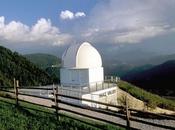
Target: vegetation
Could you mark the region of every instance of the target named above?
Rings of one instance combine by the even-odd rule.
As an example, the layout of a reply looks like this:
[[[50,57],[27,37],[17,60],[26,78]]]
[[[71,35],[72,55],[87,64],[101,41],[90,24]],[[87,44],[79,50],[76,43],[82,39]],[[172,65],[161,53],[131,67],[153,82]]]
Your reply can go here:
[[[60,67],[49,67],[44,70],[53,78],[53,82],[56,83],[60,83]]]
[[[98,127],[103,129],[106,130],[122,130],[122,128],[120,128],[110,125],[100,124],[96,122],[88,120],[81,119],[75,120],[71,117],[70,116],[61,114],[61,116],[60,121],[57,120],[53,111],[49,110],[50,109],[45,109],[42,107],[25,103],[20,102],[20,106],[23,106],[21,107],[16,107],[14,104],[14,100],[2,98],[0,96],[0,126],[1,130],[49,130],[94,130],[98,130]],[[97,126],[97,128],[93,126],[93,125]],[[84,122],[82,121],[86,122],[88,123],[82,123]],[[87,125],[89,124],[94,124],[92,125]]]
[[[119,81],[118,86],[121,89],[127,92],[133,96],[145,102],[147,105],[148,106],[152,108],[154,108],[158,106],[159,107],[171,110],[175,110],[175,101],[170,100],[163,98],[159,96],[146,91],[131,84],[123,81]]]
[[[45,70],[47,68],[53,66],[51,65],[60,66],[61,61],[60,58],[57,57],[49,54],[37,53],[35,54],[28,54],[23,56],[25,57],[30,61],[35,64],[39,67]]]
[[[42,70],[35,65],[29,61],[24,57],[20,55],[16,52],[13,52],[8,49],[1,46],[0,47],[0,86],[8,86],[8,87],[13,85],[13,79],[14,77],[18,80],[20,81],[20,85],[24,86],[39,85],[44,85],[52,83],[53,79],[43,70]]]
[[[147,64],[150,62],[143,64],[145,65],[138,65],[126,63],[123,63],[118,61],[118,62],[111,64],[109,63],[111,62],[107,62],[106,65],[104,62],[105,74],[108,75],[114,75],[118,76],[122,78],[122,77],[126,77],[124,76],[130,74],[133,73],[131,74],[137,73],[142,71],[147,70],[155,66],[151,64]]]
[[[174,80],[175,76],[175,60],[171,60],[173,61],[168,61],[164,63],[151,68],[146,70],[137,71],[129,73],[123,77],[120,77],[124,80],[138,86],[143,88],[154,93],[165,96],[175,96],[174,86],[175,84]]]
[[[37,53],[36,54],[32,54],[24,55],[25,57],[40,68],[47,72],[53,79],[54,83],[59,83],[60,77],[60,73],[61,59],[55,56],[49,54]]]

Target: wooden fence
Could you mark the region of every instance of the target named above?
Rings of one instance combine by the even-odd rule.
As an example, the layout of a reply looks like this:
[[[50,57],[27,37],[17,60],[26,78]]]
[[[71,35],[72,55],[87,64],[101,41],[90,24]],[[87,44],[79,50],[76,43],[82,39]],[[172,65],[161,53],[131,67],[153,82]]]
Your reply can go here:
[[[142,124],[148,125],[160,128],[169,129],[175,129],[175,126],[170,125],[170,126],[148,121],[143,120],[140,118],[144,118],[141,116],[143,115],[147,117],[151,117],[150,120],[155,119],[163,119],[175,121],[175,117],[174,116],[155,114],[156,113],[147,112],[129,108],[127,99],[126,102],[126,106],[119,106],[105,103],[97,101],[75,97],[70,96],[59,93],[58,87],[53,87],[53,93],[52,93],[54,98],[45,97],[37,96],[39,95],[25,94],[20,92],[19,82],[14,80],[14,88],[0,87],[0,91],[1,91],[14,94],[15,99],[16,101],[16,105],[19,106],[19,101],[23,101],[29,103],[46,107],[53,109],[55,109],[55,113],[58,120],[60,119],[60,111],[63,111],[71,113],[89,118],[94,119],[98,121],[112,124],[118,126],[123,127],[127,129],[132,129],[134,130],[141,129],[131,125],[131,122],[136,122]],[[124,124],[118,123],[117,121],[113,121],[102,118],[92,115],[88,115],[85,113],[80,112],[71,110],[72,109],[65,108],[60,106],[60,104],[62,104],[77,108],[84,110],[90,111],[102,114],[119,118],[122,120],[126,121],[125,122]],[[54,102],[54,105],[50,106],[51,107],[26,101],[19,99],[19,95],[29,96],[33,97],[38,98],[49,100]],[[99,104],[105,106],[107,108],[111,107],[116,109],[109,109],[95,108],[84,105],[72,103],[73,102],[68,102],[64,100],[61,99],[64,98],[76,100],[89,102]],[[33,89],[48,90],[52,90],[52,88],[39,88],[34,87],[30,88],[24,88],[27,89]]]

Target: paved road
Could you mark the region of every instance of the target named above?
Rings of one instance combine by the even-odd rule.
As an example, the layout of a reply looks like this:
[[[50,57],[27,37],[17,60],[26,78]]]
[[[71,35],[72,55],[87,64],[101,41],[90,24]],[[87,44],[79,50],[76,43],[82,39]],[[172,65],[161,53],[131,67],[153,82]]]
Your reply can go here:
[[[99,113],[98,112],[94,112],[89,110],[85,110],[80,108],[74,107],[69,105],[59,104],[59,107],[71,110],[77,112],[79,112],[86,115],[91,115],[93,117],[99,117],[99,118],[113,122],[115,122],[119,124],[126,125],[126,121],[125,120],[121,118],[108,115]],[[49,106],[55,105],[54,104],[52,101],[44,99],[37,98],[26,96],[19,95],[19,98],[24,100],[39,104]],[[137,116],[137,120],[138,119],[154,123],[164,125],[170,126],[175,128],[175,120],[159,119],[152,119],[138,118]],[[165,128],[161,128],[153,126],[140,123],[132,121],[131,122],[131,126],[138,129],[145,130],[166,130]],[[64,112],[66,111],[61,111]]]

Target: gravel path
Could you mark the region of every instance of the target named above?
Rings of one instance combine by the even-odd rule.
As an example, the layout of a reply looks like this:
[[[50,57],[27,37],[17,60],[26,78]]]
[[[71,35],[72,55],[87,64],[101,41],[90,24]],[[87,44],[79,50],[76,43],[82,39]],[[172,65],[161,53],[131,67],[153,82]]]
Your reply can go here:
[[[91,115],[91,116],[100,118],[108,121],[115,122],[119,124],[126,125],[126,121],[125,120],[121,118],[108,115],[99,113],[98,112],[94,112],[92,111],[79,108],[75,107],[69,105],[59,104],[59,107],[71,110],[77,112],[79,112],[86,115]],[[136,117],[136,118],[141,120],[150,122],[161,125],[171,126],[172,128],[169,129],[175,129],[175,120],[159,119],[148,119]],[[39,104],[49,106],[55,105],[54,104],[53,102],[49,100],[43,99],[32,97],[19,95],[19,98],[24,100]],[[145,130],[166,130],[168,129],[153,126],[141,123],[135,122],[136,121],[131,121],[131,126],[138,129]],[[61,111],[64,112],[66,111]],[[67,111],[66,113],[68,113]]]

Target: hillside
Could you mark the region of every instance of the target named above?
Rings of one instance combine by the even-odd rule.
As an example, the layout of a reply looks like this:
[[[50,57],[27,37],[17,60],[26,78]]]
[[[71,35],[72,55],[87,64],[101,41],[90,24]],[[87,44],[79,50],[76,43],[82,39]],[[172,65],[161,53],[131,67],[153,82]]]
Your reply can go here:
[[[47,72],[52,78],[53,76],[53,80],[55,83],[59,83],[60,75],[60,69],[61,63],[61,59],[53,55],[41,53],[36,53],[34,54],[30,54],[24,55],[25,57],[40,68]]]
[[[37,85],[44,85],[52,83],[52,78],[44,71],[40,69],[35,65],[29,61],[24,57],[20,55],[16,52],[13,52],[8,49],[1,46],[0,47],[0,86],[13,86],[13,78],[15,78],[19,80],[20,81],[20,85],[24,86]]]
[[[118,83],[118,87],[122,90],[123,90],[137,99],[138,99],[144,102],[146,106],[147,106],[154,109],[157,107],[161,107],[159,108],[170,110],[175,111],[175,101],[161,97],[161,96],[151,93],[143,89],[139,88],[139,87],[124,81],[120,80]],[[140,107],[140,105],[135,102],[136,103],[132,103],[134,102],[134,100],[130,103],[135,107]],[[134,106],[137,104],[139,106]],[[164,110],[163,114],[165,112]],[[120,95],[119,92],[118,94]]]
[[[153,67],[154,66],[150,64],[146,64],[141,66],[137,66],[129,64],[122,64],[118,63],[120,64],[110,65],[106,65],[104,66],[105,74],[106,75],[115,75],[121,77],[122,77],[128,74],[129,73],[135,73],[145,70],[149,69]]]
[[[37,65],[39,67],[43,69],[45,69],[52,66],[53,65],[59,66],[61,62],[60,58],[57,57],[53,55],[41,53],[37,53],[33,54],[28,54],[23,56],[25,57],[33,63]]]
[[[165,96],[175,96],[175,92],[174,88],[175,84],[174,80],[175,78],[175,60],[171,60],[173,61],[168,61],[164,63],[151,68],[146,70],[140,71],[133,73],[129,73],[122,77],[121,78],[131,83],[141,87],[152,92]]]

